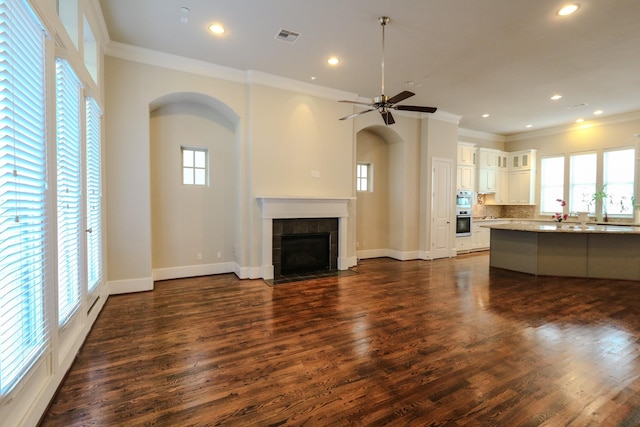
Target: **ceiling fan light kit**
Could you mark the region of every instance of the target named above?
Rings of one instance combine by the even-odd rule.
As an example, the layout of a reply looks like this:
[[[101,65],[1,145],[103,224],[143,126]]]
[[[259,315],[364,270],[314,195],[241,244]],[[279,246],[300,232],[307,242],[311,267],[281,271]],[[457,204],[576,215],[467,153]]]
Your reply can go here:
[[[351,114],[339,119],[344,120],[356,117],[363,114],[373,111],[379,111],[386,126],[396,123],[390,110],[411,111],[426,113],[434,113],[438,109],[434,107],[403,105],[395,105],[398,103],[410,97],[416,95],[412,92],[408,91],[403,91],[392,97],[387,97],[384,93],[385,89],[384,85],[385,79],[384,75],[385,65],[385,26],[389,23],[390,18],[386,16],[377,18],[382,28],[382,50],[381,75],[382,79],[381,90],[381,95],[372,99],[371,103],[343,100],[338,102],[343,102],[364,105],[372,108],[357,113]]]

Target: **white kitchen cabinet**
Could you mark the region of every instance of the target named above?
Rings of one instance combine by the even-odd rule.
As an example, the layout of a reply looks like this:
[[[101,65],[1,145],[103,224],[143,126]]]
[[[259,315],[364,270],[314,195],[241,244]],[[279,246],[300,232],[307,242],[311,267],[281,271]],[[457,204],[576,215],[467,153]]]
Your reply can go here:
[[[476,251],[483,250],[488,250],[490,247],[490,228],[481,227],[480,224],[472,224],[472,250]],[[483,221],[482,225],[486,224]]]
[[[476,151],[475,144],[471,144],[459,143],[458,146],[458,160],[457,158],[458,165],[464,165],[475,166],[476,162]]]
[[[472,249],[472,236],[465,236],[461,237],[456,237],[456,249],[457,253],[461,253],[470,252]]]
[[[536,156],[537,150],[525,150],[521,151],[509,153],[509,157],[510,161],[508,166],[510,171],[536,169]]]
[[[509,190],[510,186],[509,173],[505,170],[499,170],[497,174],[496,192],[494,196],[494,203],[499,205],[503,205],[508,204],[509,200]]]
[[[457,189],[475,191],[475,167],[471,166],[459,165],[457,168]]]
[[[503,152],[499,150],[483,148],[479,148],[479,159],[478,168],[483,169],[485,168],[498,169],[500,160]]]
[[[496,169],[480,168],[478,174],[478,193],[495,193],[497,188],[497,182],[498,172]]]
[[[535,203],[535,170],[522,170],[520,171],[515,171],[509,172],[509,188],[508,192],[509,198],[509,204],[516,204],[529,205]]]

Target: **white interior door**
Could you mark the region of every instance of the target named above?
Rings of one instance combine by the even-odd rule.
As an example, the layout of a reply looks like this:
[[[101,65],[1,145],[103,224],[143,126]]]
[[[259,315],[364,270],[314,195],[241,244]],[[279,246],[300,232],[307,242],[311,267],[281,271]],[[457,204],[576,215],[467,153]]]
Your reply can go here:
[[[442,258],[450,256],[452,240],[453,204],[452,165],[453,163],[451,159],[433,158],[432,163],[432,184],[431,225],[430,242],[432,259]]]

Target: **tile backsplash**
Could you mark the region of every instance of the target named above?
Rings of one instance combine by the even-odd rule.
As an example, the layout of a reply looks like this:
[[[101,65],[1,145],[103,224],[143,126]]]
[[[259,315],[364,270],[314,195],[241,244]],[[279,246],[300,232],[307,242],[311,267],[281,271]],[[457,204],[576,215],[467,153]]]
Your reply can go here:
[[[537,206],[533,205],[496,205],[474,204],[472,208],[472,215],[475,217],[484,217],[507,218],[537,218]]]

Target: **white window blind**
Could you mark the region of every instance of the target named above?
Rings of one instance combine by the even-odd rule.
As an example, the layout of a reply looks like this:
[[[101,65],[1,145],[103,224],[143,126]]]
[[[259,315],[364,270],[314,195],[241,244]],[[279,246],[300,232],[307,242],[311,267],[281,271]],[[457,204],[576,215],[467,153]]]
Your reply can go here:
[[[81,299],[80,262],[81,204],[80,132],[80,85],[77,77],[65,59],[56,58],[56,154],[57,176],[57,230],[58,252],[58,317],[59,325],[64,325],[78,309]]]
[[[88,290],[90,294],[102,280],[102,268],[101,207],[102,186],[101,179],[101,111],[95,99],[87,97],[86,102],[86,197],[87,247],[87,268]]]
[[[4,400],[49,347],[49,328],[45,311],[48,285],[47,268],[46,200],[47,196],[46,165],[45,115],[44,40],[43,27],[24,0],[0,0],[0,400]]]

